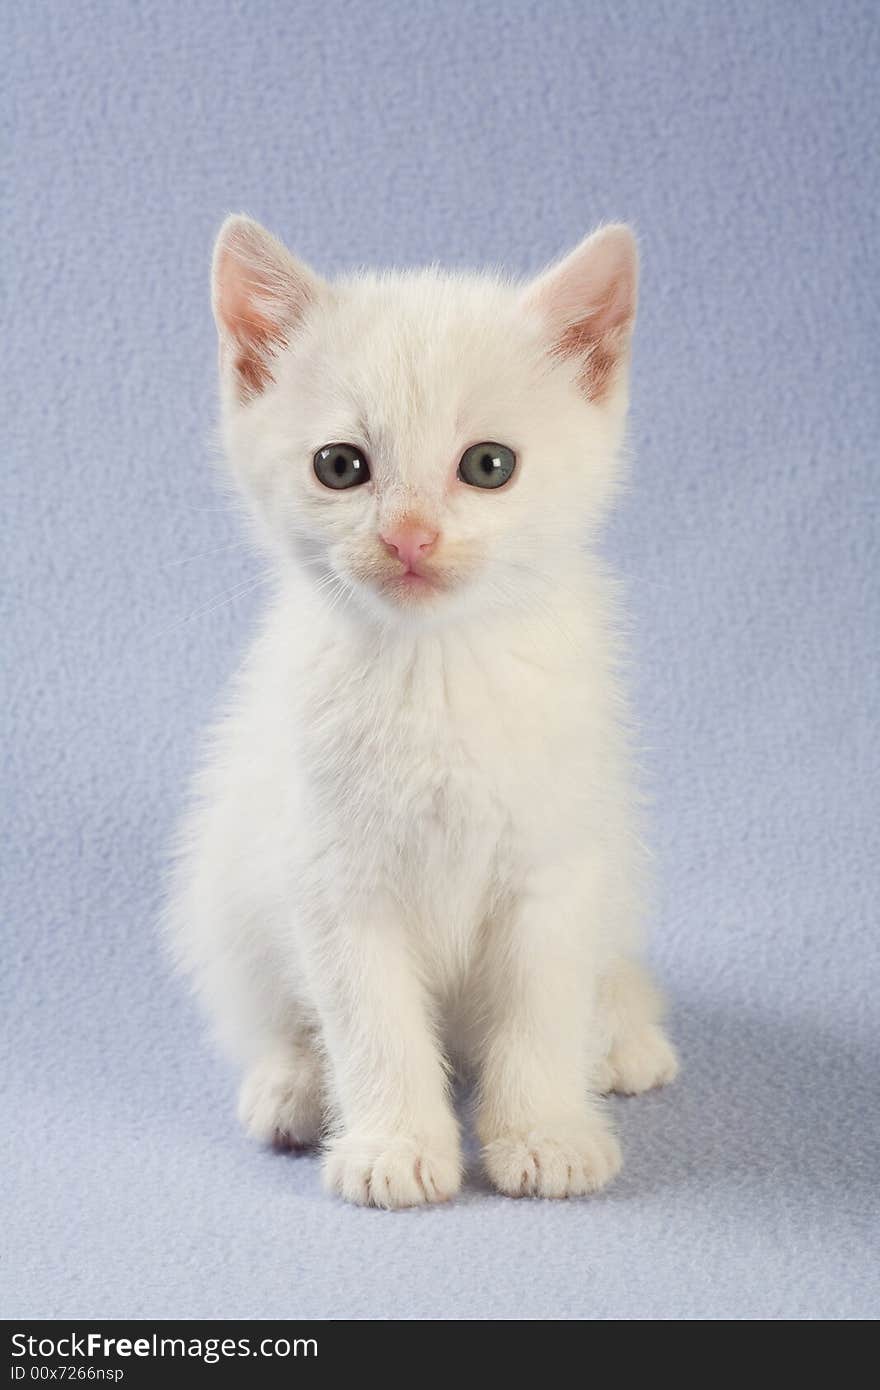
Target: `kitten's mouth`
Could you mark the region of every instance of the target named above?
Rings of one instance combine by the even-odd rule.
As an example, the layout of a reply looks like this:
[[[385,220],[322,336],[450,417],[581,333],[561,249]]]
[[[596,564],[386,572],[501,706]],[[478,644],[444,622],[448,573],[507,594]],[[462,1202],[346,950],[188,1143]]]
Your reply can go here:
[[[418,568],[410,567],[387,577],[383,585],[387,592],[416,596],[438,591],[442,586],[437,577]]]
[[[422,559],[414,559],[406,564],[392,563],[388,557],[371,557],[367,562],[357,560],[348,567],[350,577],[379,595],[391,606],[407,608],[428,605],[457,588],[466,576],[460,565],[432,562]]]

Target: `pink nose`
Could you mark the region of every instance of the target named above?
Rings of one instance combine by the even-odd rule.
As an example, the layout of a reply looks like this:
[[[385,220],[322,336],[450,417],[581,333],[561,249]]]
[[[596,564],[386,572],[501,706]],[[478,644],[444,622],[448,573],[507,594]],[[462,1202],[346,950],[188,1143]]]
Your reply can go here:
[[[389,552],[393,553],[408,570],[413,569],[419,561],[430,552],[437,540],[438,533],[422,525],[403,522],[380,534],[380,538]]]

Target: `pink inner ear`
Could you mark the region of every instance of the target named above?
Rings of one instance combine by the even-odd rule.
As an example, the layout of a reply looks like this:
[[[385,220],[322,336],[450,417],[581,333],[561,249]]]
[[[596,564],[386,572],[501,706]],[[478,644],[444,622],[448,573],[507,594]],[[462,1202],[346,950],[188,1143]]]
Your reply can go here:
[[[234,365],[247,391],[260,393],[272,378],[267,364],[272,349],[284,341],[283,328],[257,307],[254,296],[266,293],[256,274],[242,263],[233,253],[227,251],[219,257],[217,269],[217,289],[216,310],[219,321],[234,344]]]
[[[582,386],[591,399],[603,399],[611,383],[615,369],[625,351],[626,343],[622,339],[621,326],[608,311],[609,306],[602,304],[564,330],[557,343],[556,350],[560,356],[582,358],[582,366],[579,376]]]
[[[561,263],[542,276],[535,288],[534,297],[549,323],[553,337],[553,351],[560,356],[581,359],[579,379],[586,394],[593,400],[603,399],[610,389],[618,366],[626,356],[635,315],[637,288],[637,258],[634,239],[626,227],[608,227],[593,235]]]
[[[223,350],[233,354],[233,363],[244,396],[261,393],[272,378],[271,365],[273,350],[288,341],[290,331],[311,297],[306,275],[284,248],[258,226],[244,219],[235,219],[221,233],[215,258],[214,277],[214,304]]]

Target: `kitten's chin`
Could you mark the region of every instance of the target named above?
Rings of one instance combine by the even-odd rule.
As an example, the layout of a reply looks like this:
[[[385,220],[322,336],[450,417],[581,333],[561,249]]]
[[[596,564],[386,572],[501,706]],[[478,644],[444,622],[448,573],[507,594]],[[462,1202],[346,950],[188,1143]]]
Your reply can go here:
[[[384,577],[373,589],[385,608],[401,614],[414,614],[435,608],[450,587],[433,574],[408,572],[397,575]]]
[[[407,625],[413,622],[431,624],[442,616],[456,612],[456,597],[462,593],[462,583],[436,572],[384,574],[361,582],[359,586],[369,607],[377,614],[392,622],[400,621]]]
[[[381,592],[399,602],[421,602],[443,591],[444,586],[439,583],[436,577],[426,574],[412,571],[408,571],[382,581]]]
[[[395,565],[358,576],[359,582],[369,591],[387,604],[407,609],[435,602],[458,586],[453,575],[438,567],[403,568]]]
[[[425,564],[408,568],[390,564],[385,556],[378,562],[371,556],[366,563],[356,559],[340,566],[339,574],[344,575],[347,586],[358,593],[363,603],[377,616],[407,621],[432,621],[442,615],[451,615],[458,611],[474,577],[476,567],[472,564]]]

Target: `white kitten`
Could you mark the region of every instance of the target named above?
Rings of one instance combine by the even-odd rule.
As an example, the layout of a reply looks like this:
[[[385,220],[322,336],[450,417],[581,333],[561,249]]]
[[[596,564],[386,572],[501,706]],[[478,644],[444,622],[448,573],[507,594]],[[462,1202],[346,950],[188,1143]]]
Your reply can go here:
[[[615,679],[612,592],[583,545],[613,493],[626,410],[628,350],[636,303],[637,255],[629,229],[608,225],[525,289],[497,279],[429,271],[321,280],[250,219],[231,217],[220,232],[214,260],[214,307],[219,330],[226,452],[277,569],[277,593],[219,725],[182,838],[170,913],[172,936],[225,1045],[246,1068],[239,1115],[254,1137],[298,1147],[325,1138],[327,1184],[352,1201],[393,1208],[449,1198],[461,1183],[460,1138],[448,1091],[451,1064],[469,1069],[477,1080],[477,1127],[490,1180],[504,1193],[561,1197],[597,1190],[618,1170],[620,1152],[596,1091],[640,1091],[673,1078],[677,1060],[659,1027],[659,998],[635,959],[640,873],[620,690]]]

